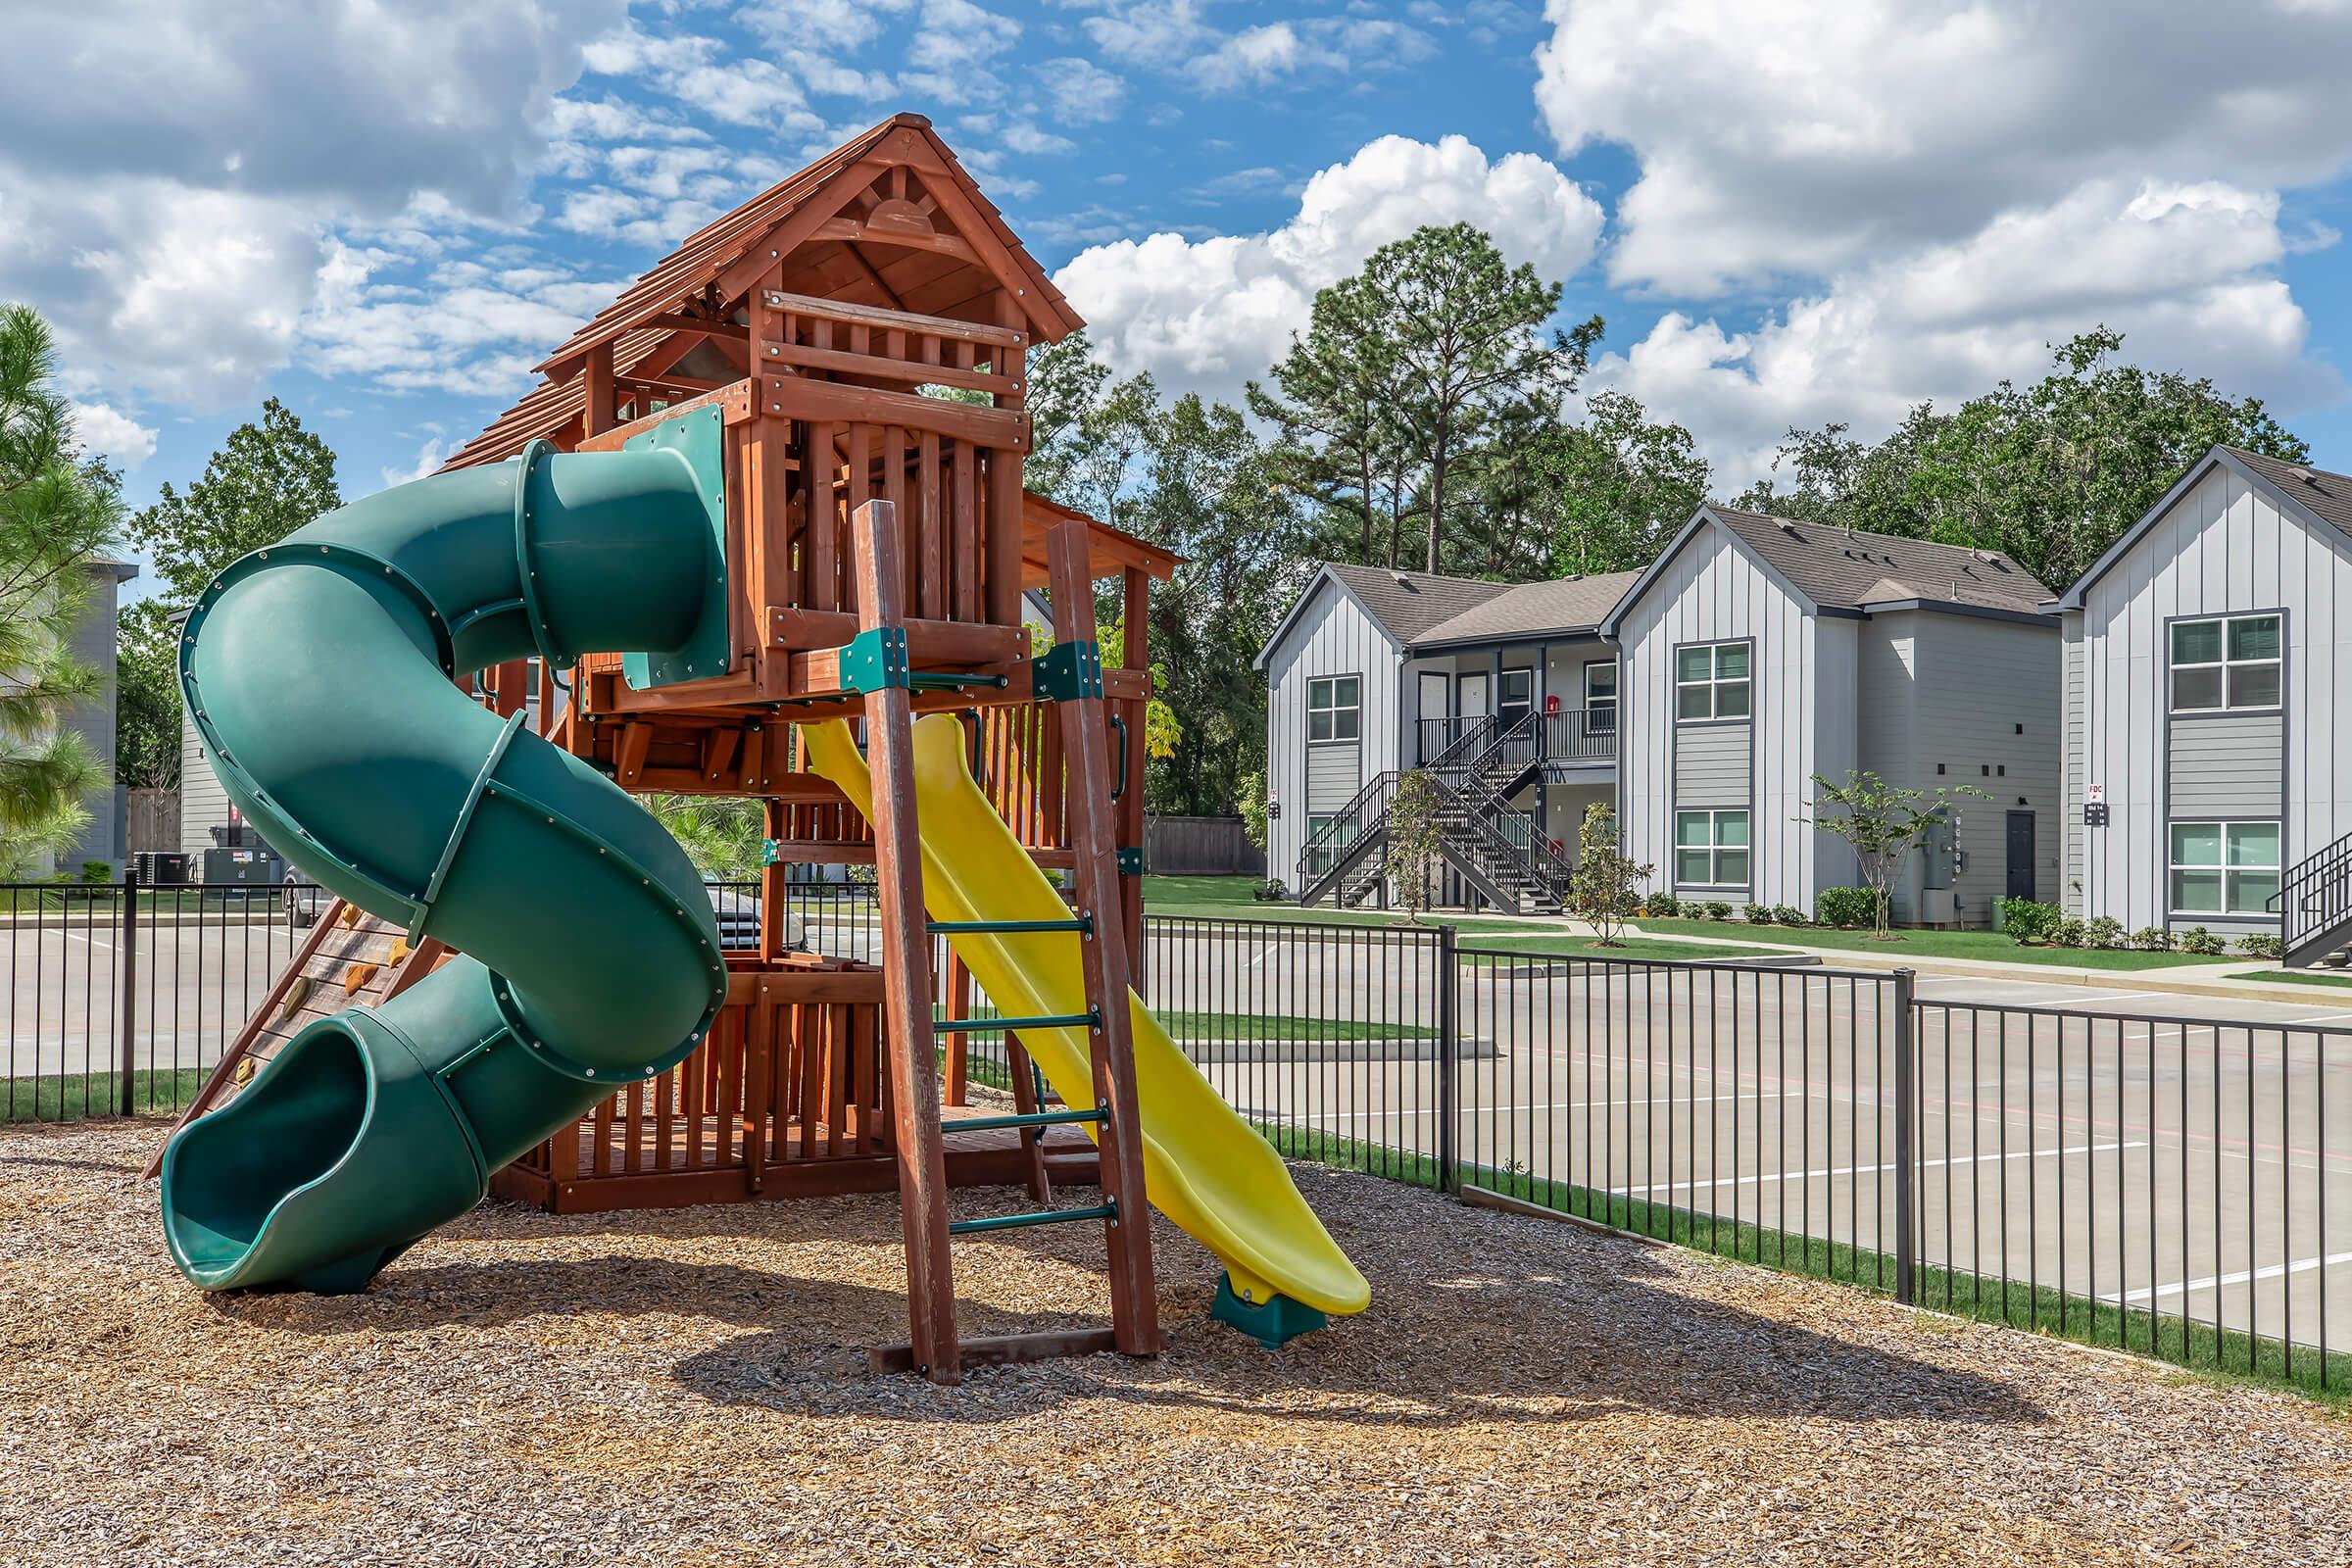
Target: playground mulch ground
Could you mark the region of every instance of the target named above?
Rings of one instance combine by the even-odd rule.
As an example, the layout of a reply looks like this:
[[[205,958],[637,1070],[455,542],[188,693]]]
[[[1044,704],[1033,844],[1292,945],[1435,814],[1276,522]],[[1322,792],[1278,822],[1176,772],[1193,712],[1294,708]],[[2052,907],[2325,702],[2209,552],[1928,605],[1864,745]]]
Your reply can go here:
[[[2157,1366],[2014,1331],[1937,1319],[1833,1286],[1456,1203],[1376,1180],[1299,1166],[1298,1183],[1375,1283],[1374,1312],[1271,1354],[1206,1321],[1214,1265],[1171,1230],[1159,1254],[1170,1353],[1148,1363],[1107,1356],[983,1373],[956,1391],[865,1375],[861,1348],[904,1331],[895,1201],[881,1198],[564,1219],[490,1205],[412,1251],[361,1298],[202,1297],[174,1275],[159,1243],[154,1192],[133,1185],[159,1126],[87,1124],[0,1132],[0,1561],[12,1564],[336,1564],[1213,1563],[2328,1563],[2352,1561],[2352,1421],[2284,1393],[2208,1385]],[[1068,1226],[957,1244],[967,1331],[1033,1328],[1103,1310],[1098,1237]],[[961,1212],[1023,1206],[1019,1194],[962,1194]]]

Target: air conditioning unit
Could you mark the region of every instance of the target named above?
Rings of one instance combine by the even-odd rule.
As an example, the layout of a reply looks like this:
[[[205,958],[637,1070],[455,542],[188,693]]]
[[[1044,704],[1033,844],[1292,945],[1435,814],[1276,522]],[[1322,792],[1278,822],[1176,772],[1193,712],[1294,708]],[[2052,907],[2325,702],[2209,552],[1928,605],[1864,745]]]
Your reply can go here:
[[[1957,925],[1958,921],[1958,903],[1956,891],[1949,888],[1925,890],[1921,897],[1921,917],[1924,924],[1932,926]]]

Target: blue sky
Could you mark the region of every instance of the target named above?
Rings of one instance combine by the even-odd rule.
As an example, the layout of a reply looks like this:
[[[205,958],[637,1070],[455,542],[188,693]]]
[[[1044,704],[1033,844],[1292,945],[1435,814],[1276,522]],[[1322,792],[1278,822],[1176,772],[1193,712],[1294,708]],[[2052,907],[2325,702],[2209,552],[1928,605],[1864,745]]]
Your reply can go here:
[[[395,8],[318,3],[249,18],[185,1],[97,0],[13,24],[24,59],[0,141],[0,296],[28,300],[58,322],[87,439],[129,463],[133,498],[193,476],[226,430],[275,393],[335,445],[352,495],[430,467],[529,385],[528,365],[692,228],[892,111],[929,114],[1078,306],[1113,367],[1228,397],[1276,356],[1315,291],[1419,222],[1471,220],[1566,285],[1565,313],[1609,320],[1592,384],[1623,387],[1697,433],[1728,493],[1757,472],[1786,426],[1840,419],[1873,437],[1921,397],[1946,401],[2041,368],[2044,343],[2102,320],[2128,331],[2132,356],[2266,397],[2331,466],[2352,466],[2352,414],[2340,375],[2352,323],[2341,243],[2352,137],[2352,9],[2333,0],[2273,0],[2236,9],[2224,30],[2207,5],[1855,0],[1832,7],[1717,0],[1473,0],[1473,4],[1255,4],[1241,0],[415,0]]]

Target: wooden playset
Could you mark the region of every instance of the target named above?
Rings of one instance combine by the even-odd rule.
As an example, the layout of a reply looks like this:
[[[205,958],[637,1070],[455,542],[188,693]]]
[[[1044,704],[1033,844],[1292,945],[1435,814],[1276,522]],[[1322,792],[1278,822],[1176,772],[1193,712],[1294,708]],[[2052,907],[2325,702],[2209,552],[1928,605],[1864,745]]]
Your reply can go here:
[[[1175,558],[1023,490],[1025,351],[1082,323],[923,119],[888,121],[693,236],[549,358],[545,382],[451,460],[453,468],[565,451],[604,451],[703,409],[723,425],[727,637],[644,669],[629,655],[587,656],[565,681],[539,661],[496,666],[478,684],[485,705],[511,715],[535,697],[539,733],[633,791],[752,797],[764,803],[767,848],[757,948],[727,955],[728,997],[708,1038],[679,1066],[622,1090],[495,1178],[495,1191],[563,1211],[898,1189],[906,1222],[910,1337],[876,1359],[953,1382],[963,1365],[1105,1347],[1145,1354],[1158,1346],[1124,1001],[1139,944],[1148,586]],[[934,977],[940,931],[925,918],[906,748],[911,716],[941,710],[964,714],[990,798],[1039,864],[1072,876],[1071,929],[1086,932],[1088,1016],[1035,1022],[1091,1027],[1102,1112],[1041,1103],[1015,1030],[1006,1037],[1015,1112],[942,1118],[942,1041],[950,1101],[962,1102],[974,988],[958,962]],[[1101,1217],[1113,1262],[1114,1311],[1110,1329],[995,1341],[958,1340],[949,1251],[951,1184],[1019,1184],[1046,1200],[1056,1183],[1101,1182],[1102,1203],[1014,1218]],[[442,957],[429,941],[412,952],[384,920],[332,905],[189,1114],[225,1102],[270,1053],[317,1016],[398,993]],[[881,964],[787,949],[787,877],[800,864],[875,866]],[[873,771],[871,814],[805,765],[799,726],[844,716],[862,720]],[[1099,669],[1094,584],[1117,581],[1124,662]],[[1024,590],[1052,588],[1055,655],[1034,659]]]

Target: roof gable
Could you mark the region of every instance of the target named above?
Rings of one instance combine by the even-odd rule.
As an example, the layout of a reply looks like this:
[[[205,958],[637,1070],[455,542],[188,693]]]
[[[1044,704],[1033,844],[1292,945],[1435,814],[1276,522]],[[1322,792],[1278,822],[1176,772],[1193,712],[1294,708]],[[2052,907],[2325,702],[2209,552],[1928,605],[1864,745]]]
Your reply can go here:
[[[2083,609],[2089,588],[2129,555],[2138,542],[2217,466],[2231,470],[2310,530],[2352,540],[2352,476],[2293,464],[2218,443],[2196,462],[2069,587],[2058,603],[2066,610]]]
[[[578,418],[585,400],[582,370],[591,352],[610,347],[615,375],[680,378],[679,361],[724,344],[739,362],[747,292],[780,261],[784,292],[964,321],[1002,290],[1018,302],[1036,338],[1054,342],[1085,324],[923,116],[900,115],[879,123],[688,237],[536,367],[547,378],[451,459],[450,467],[510,457],[531,439],[557,436]]]

